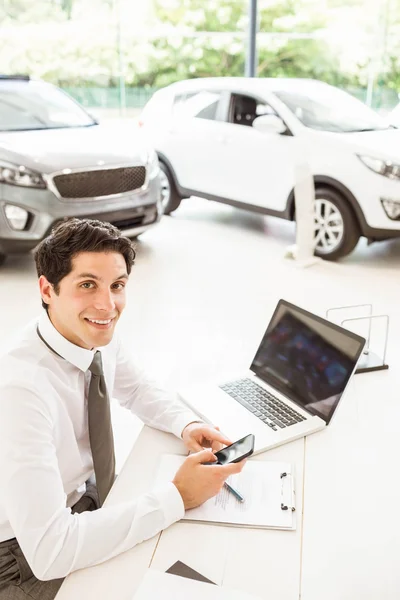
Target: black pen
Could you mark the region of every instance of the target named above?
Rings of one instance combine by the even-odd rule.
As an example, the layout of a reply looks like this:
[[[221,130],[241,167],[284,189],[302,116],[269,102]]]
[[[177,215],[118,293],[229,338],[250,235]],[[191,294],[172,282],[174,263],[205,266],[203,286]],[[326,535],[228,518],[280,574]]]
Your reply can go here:
[[[224,484],[224,485],[228,491],[232,493],[239,502],[243,503],[245,500],[244,498],[238,491],[225,481]]]

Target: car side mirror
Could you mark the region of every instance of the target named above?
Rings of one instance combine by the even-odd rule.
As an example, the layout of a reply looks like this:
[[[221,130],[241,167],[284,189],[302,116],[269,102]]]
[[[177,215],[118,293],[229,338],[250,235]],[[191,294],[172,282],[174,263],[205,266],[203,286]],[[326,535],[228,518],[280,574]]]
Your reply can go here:
[[[282,134],[287,131],[287,127],[280,117],[276,115],[268,114],[270,115],[262,115],[256,118],[253,122],[253,127],[262,133]]]

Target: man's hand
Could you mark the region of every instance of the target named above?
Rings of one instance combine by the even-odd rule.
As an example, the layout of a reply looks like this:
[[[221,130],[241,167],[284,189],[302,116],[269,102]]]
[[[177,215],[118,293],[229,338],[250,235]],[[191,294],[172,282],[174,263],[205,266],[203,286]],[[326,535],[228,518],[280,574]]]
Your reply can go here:
[[[206,465],[202,463],[217,461],[211,450],[202,450],[204,451],[189,455],[177,472],[172,482],[178,490],[182,498],[185,509],[190,509],[199,505],[219,493],[226,479],[230,476],[240,472],[243,468],[246,460],[236,463],[232,463],[224,465]]]
[[[211,448],[215,452],[219,450],[223,447],[232,443],[227,437],[220,433],[219,428],[203,423],[194,422],[189,424],[183,429],[182,438],[186,446],[190,451],[195,452],[201,451],[205,448]]]

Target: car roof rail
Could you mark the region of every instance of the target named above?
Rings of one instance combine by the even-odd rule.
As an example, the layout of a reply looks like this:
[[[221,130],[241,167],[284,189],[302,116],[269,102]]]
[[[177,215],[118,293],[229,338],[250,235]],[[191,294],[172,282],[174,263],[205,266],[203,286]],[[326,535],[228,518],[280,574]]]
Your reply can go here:
[[[30,76],[28,75],[18,74],[14,74],[10,75],[0,74],[0,80],[13,80],[26,81],[30,81]]]

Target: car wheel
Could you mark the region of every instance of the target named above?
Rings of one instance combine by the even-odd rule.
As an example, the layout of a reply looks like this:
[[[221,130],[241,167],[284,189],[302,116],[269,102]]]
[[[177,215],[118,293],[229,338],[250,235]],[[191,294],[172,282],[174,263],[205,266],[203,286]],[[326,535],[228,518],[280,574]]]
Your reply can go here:
[[[179,196],[172,176],[170,171],[166,165],[162,162],[160,162],[160,168],[161,198],[163,209],[163,214],[168,215],[179,207],[181,200],[180,196]]]
[[[1,267],[4,263],[7,257],[7,255],[3,253],[0,253],[0,265]]]
[[[317,188],[314,212],[315,232],[315,255],[327,260],[333,261],[347,255],[354,249],[358,242],[360,237],[360,230],[358,222],[348,202],[338,193],[328,188]]]

